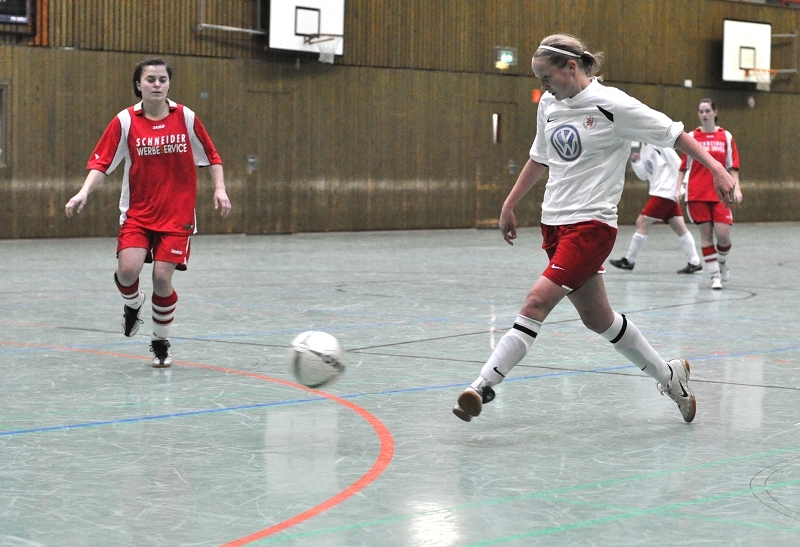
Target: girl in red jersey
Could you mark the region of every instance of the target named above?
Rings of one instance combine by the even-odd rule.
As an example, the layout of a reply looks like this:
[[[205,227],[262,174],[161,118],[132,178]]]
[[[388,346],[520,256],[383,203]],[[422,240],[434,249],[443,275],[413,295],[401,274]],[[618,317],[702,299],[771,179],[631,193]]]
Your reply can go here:
[[[208,167],[215,188],[214,205],[224,218],[230,214],[231,204],[226,193],[221,160],[203,125],[190,109],[167,98],[173,71],[163,59],[149,58],[137,64],[133,74],[133,91],[142,101],[120,112],[111,122],[96,147],[87,165],[89,172],[81,189],[65,206],[67,218],[82,211],[91,192],[124,160],[125,165],[120,202],[120,228],[117,247],[118,266],[113,277],[124,301],[122,333],[131,338],[138,331],[145,294],[139,290],[139,277],[145,262],[153,262],[153,283],[152,306],[153,331],[150,348],[153,354],[153,368],[169,367],[171,363],[169,336],[178,298],[171,283],[175,269],[185,270],[189,259],[191,235],[196,232],[195,209],[197,186],[196,167]]]
[[[680,196],[682,182],[686,179],[687,216],[700,228],[702,254],[711,275],[711,289],[722,290],[722,281],[729,281],[730,275],[726,260],[731,247],[730,230],[733,220],[730,205],[721,202],[714,187],[712,175],[707,168],[690,157],[684,156],[680,169],[676,191],[676,201]],[[731,133],[717,125],[717,107],[711,99],[705,98],[698,103],[698,113],[701,123],[691,134],[710,154],[726,168],[735,182],[733,198],[736,203],[741,203],[742,197],[738,176],[739,164],[738,150]],[[685,177],[687,170],[689,175]]]

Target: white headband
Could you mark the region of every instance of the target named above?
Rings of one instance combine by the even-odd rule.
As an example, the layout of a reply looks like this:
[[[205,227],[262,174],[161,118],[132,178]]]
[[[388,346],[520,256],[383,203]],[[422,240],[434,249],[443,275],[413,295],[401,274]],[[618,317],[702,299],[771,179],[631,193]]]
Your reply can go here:
[[[579,58],[582,56],[572,52],[557,48],[545,45],[540,45],[539,48],[544,49],[572,57]]]

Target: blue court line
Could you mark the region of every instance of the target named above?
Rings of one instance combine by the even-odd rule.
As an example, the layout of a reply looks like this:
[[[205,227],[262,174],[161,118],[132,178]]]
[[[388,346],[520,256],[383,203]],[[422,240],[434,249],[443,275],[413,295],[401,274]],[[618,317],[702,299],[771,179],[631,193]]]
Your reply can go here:
[[[100,421],[26,429],[0,432],[0,437],[55,431],[67,430],[110,425],[150,421],[225,412],[247,410],[261,408],[329,400],[324,397],[314,397],[305,399],[297,399],[285,401],[235,406],[212,409],[207,409],[159,415],[134,417]]]
[[[34,433],[75,429],[91,427],[158,420],[225,412],[255,409],[328,400],[324,397],[312,397],[312,398],[226,407],[182,412],[150,416],[145,416],[63,425],[0,432],[0,437]],[[623,365],[582,370],[566,370],[508,378],[504,382],[514,382],[537,379],[559,377],[633,369],[640,370],[634,364]],[[368,396],[381,395],[390,395],[458,388],[463,388],[470,383],[457,383],[428,386],[357,393],[338,396],[344,399],[355,399]],[[694,361],[700,361],[718,359],[728,357],[753,355],[754,351],[745,353],[690,357]],[[781,348],[754,353],[765,354],[799,350],[800,346],[792,348]]]
[[[159,420],[227,412],[282,406],[294,404],[315,402],[329,400],[324,397],[312,397],[308,398],[266,403],[261,403],[182,412],[149,416],[144,416],[98,421],[15,430],[0,432],[0,437],[6,437],[26,434],[68,430],[92,427]],[[468,386],[468,382],[430,386],[356,393],[338,396],[343,399],[356,399],[369,396],[382,395],[387,395],[442,390]],[[609,371],[632,368],[638,368],[633,365],[627,365],[580,371],[562,371],[517,377],[507,379],[508,382]]]

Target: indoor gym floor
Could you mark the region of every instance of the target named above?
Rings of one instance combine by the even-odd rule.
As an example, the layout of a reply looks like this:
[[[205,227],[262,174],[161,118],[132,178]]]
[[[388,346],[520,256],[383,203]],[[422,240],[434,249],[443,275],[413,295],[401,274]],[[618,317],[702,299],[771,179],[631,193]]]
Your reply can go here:
[[[656,390],[655,382],[617,354],[607,341],[584,328],[566,299],[552,313],[530,353],[497,390],[497,398],[471,424],[458,420],[450,410],[460,391],[473,380],[499,337],[510,327],[526,293],[546,263],[538,228],[523,229],[515,247],[506,246],[497,230],[466,230],[195,237],[189,271],[175,274],[179,301],[172,339],[173,367],[163,370],[150,368],[149,265],[142,276],[149,306],[141,332],[130,340],[119,333],[122,303],[113,283],[115,238],[0,241],[0,351],[2,398],[0,405],[0,546],[432,546],[523,545],[551,546],[800,545],[800,223],[735,224],[729,281],[723,291],[711,291],[707,274],[676,275],[686,261],[675,235],[664,225],[655,226],[633,272],[610,269],[604,277],[613,307],[631,318],[665,358],[688,358],[699,409],[694,424],[685,425],[675,404]],[[296,385],[287,367],[287,345],[298,332],[310,329],[328,331],[347,349],[346,375],[321,393]],[[622,226],[612,258],[625,254],[634,227]]]

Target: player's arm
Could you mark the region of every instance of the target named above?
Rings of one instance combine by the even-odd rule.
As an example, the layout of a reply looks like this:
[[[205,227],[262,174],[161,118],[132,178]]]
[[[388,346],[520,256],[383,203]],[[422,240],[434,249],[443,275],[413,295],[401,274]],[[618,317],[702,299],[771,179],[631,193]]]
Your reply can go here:
[[[501,211],[499,224],[503,237],[508,244],[513,245],[513,240],[517,238],[516,227],[516,220],[514,212],[514,207],[535,184],[547,168],[546,165],[528,159],[519,176],[515,184],[504,203]]]
[[[687,171],[678,171],[678,175],[676,180],[676,184],[674,192],[674,201],[679,203],[682,195],[682,189]]]
[[[72,217],[74,212],[80,213],[86,204],[88,199],[88,195],[100,184],[104,181],[106,174],[99,170],[91,169],[88,174],[82,187],[79,192],[68,201],[65,207],[66,217]]]
[[[688,155],[703,165],[712,173],[714,186],[720,201],[729,203],[735,199],[735,192],[736,182],[732,175],[716,160],[691,136],[684,132],[677,139],[675,143],[675,148]]]
[[[648,179],[648,174],[646,168],[641,160],[640,153],[633,152],[630,157],[631,166],[635,174],[640,180],[647,181]]]
[[[221,164],[211,164],[208,168],[213,183],[215,187],[214,198],[214,209],[221,209],[221,216],[226,217],[230,214],[232,207],[231,203],[227,195],[224,182],[223,168]]]
[[[741,203],[743,198],[739,181],[739,173],[738,169],[730,169],[729,172],[733,178],[735,182],[733,198],[736,203]]]

